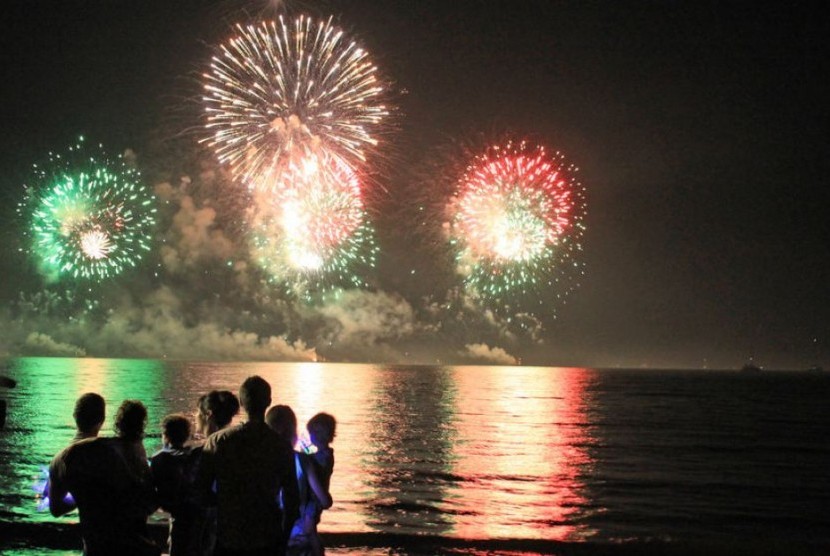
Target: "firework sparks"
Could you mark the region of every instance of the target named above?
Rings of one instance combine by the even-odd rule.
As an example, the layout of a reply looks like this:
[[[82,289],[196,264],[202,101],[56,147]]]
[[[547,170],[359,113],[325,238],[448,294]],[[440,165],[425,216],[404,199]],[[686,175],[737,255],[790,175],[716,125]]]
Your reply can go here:
[[[36,185],[27,188],[26,197],[18,208],[19,213],[30,221],[28,232],[32,253],[38,258],[46,274],[99,279],[119,274],[127,267],[135,266],[149,248],[148,235],[155,221],[154,196],[140,184],[138,171],[127,166],[121,158],[112,162],[98,145],[98,153],[86,153],[82,137],[80,142],[69,150],[67,155],[50,155],[49,164],[43,168],[35,167]]]
[[[377,250],[362,199],[359,176],[351,167],[340,159],[322,152],[307,154],[299,159],[292,160],[268,193],[261,193],[255,202],[257,210],[254,220],[253,241],[255,256],[260,263],[276,280],[294,284],[296,289],[323,290],[329,285],[340,284],[359,287],[365,285],[355,270],[374,266]]]
[[[290,21],[282,19],[253,26],[236,26],[237,35],[219,49],[205,78],[206,127],[211,136],[206,141],[215,151],[220,161],[229,166],[234,177],[252,186],[270,182],[283,170],[287,158],[323,147],[353,166],[365,160],[366,150],[377,145],[376,132],[389,113],[382,102],[385,92],[367,53],[329,20],[318,22],[304,15]]]
[[[511,142],[503,146],[490,147],[485,153],[475,158],[457,184],[455,197],[450,204],[450,227],[451,241],[456,247],[458,268],[473,294],[491,302],[513,300],[519,305],[527,303],[538,305],[546,303],[545,289],[550,288],[558,298],[566,295],[575,285],[571,277],[574,271],[581,273],[581,265],[573,256],[582,249],[579,242],[584,231],[584,203],[583,190],[573,175],[577,169],[565,164],[561,154],[549,155],[543,147]]]

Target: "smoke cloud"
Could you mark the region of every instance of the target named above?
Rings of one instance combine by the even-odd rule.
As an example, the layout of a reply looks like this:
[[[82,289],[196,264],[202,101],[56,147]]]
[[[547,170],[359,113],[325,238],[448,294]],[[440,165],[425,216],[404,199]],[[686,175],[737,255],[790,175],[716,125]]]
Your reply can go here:
[[[221,170],[207,163],[199,172],[172,179],[160,179],[152,188],[158,200],[158,227],[153,243],[157,247],[138,268],[110,281],[89,284],[49,283],[43,279],[0,313],[0,325],[8,332],[0,342],[0,353],[15,355],[130,357],[181,359],[299,361],[331,360],[401,363],[464,363],[515,364],[519,361],[506,350],[521,340],[512,326],[481,309],[464,296],[445,291],[444,301],[406,299],[402,294],[375,287],[371,289],[334,289],[311,296],[300,296],[288,285],[279,283],[260,269],[248,243],[246,221],[256,200],[247,192],[233,186]]]
[[[485,344],[469,344],[465,346],[465,350],[459,352],[462,358],[470,360],[470,362],[475,362],[496,364],[503,365],[516,365],[520,363],[518,359],[506,352],[503,348],[497,347],[491,347]]]

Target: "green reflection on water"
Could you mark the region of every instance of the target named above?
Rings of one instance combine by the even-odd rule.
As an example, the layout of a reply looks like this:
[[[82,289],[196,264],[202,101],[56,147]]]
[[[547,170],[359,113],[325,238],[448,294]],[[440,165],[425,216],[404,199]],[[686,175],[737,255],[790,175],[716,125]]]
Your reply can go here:
[[[72,415],[76,399],[85,392],[97,392],[107,400],[106,420],[100,434],[108,436],[113,434],[114,415],[123,399],[157,400],[163,387],[164,364],[153,360],[123,360],[83,358],[21,358],[8,361],[7,373],[19,383],[8,395],[9,411],[5,430],[0,439],[0,449],[7,453],[24,453],[27,457],[11,469],[11,473],[0,479],[0,486],[6,493],[13,493],[10,513],[28,517],[36,521],[51,520],[48,511],[31,514],[37,502],[34,488],[54,455],[71,441],[75,433],[75,425]],[[159,442],[155,425],[161,418],[159,408],[152,403],[148,408],[148,437],[144,440],[148,451],[156,448]],[[31,400],[49,400],[48,403],[32,404]]]

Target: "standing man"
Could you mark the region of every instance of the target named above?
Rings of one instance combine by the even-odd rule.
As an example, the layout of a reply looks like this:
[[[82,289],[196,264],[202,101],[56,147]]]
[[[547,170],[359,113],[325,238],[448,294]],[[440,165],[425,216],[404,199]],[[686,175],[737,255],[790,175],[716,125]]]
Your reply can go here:
[[[80,396],[76,401],[72,415],[76,425],[76,432],[71,442],[70,446],[80,441],[97,437],[104,422],[106,404],[102,396],[93,392],[89,392]],[[53,477],[58,483],[65,482],[66,476],[66,457],[70,451],[68,447],[56,456],[50,464],[49,473],[49,479],[43,494],[48,497],[50,510],[56,517],[67,513],[76,507],[74,499],[65,492],[61,498],[52,495],[54,490],[52,486]]]
[[[271,403],[271,389],[269,384],[258,375],[246,379],[240,387],[240,402],[248,417],[245,423],[219,431],[210,436],[204,446],[197,487],[203,493],[215,493],[218,519],[216,556],[269,556],[284,554],[291,526],[299,515],[298,506],[299,497],[294,462],[293,448],[264,422],[265,412]],[[284,511],[280,509],[279,500],[280,489],[284,494]]]
[[[103,405],[96,404],[96,394],[81,396],[76,405],[75,415],[78,433],[71,444],[55,456],[49,469],[49,507],[53,516],[58,517],[78,508],[81,534],[83,538],[85,556],[159,556],[160,550],[146,535],[146,516],[154,509],[148,506],[154,497],[151,483],[146,482],[137,474],[116,444],[122,439],[96,438],[104,419]],[[122,423],[127,401],[119,410],[119,417],[116,424]],[[143,423],[138,434],[143,434]]]

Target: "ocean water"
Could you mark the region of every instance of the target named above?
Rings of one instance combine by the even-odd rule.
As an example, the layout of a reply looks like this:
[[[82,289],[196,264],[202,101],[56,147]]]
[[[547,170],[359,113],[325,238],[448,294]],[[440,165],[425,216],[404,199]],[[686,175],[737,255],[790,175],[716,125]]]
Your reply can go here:
[[[16,389],[0,391],[10,408],[5,430],[0,433],[0,527],[36,533],[21,547],[4,546],[8,554],[66,554],[35,532],[72,520],[37,511],[34,487],[42,468],[73,436],[72,410],[75,398],[86,391],[99,391],[109,403],[104,433],[110,433],[117,404],[128,398],[143,400],[149,410],[147,453],[160,448],[159,422],[167,412],[193,412],[198,396],[211,389],[236,389],[245,377],[258,373],[272,384],[274,402],[292,405],[301,423],[320,410],[337,416],[336,465],[331,488],[336,505],[324,514],[320,529],[334,545],[331,554],[535,554],[582,546],[705,546],[729,552],[732,546],[789,547],[792,551],[830,548],[830,373],[795,372],[677,371],[564,368],[472,366],[418,367],[321,363],[229,363],[138,360],[26,358],[5,361],[1,373],[19,381]]]

